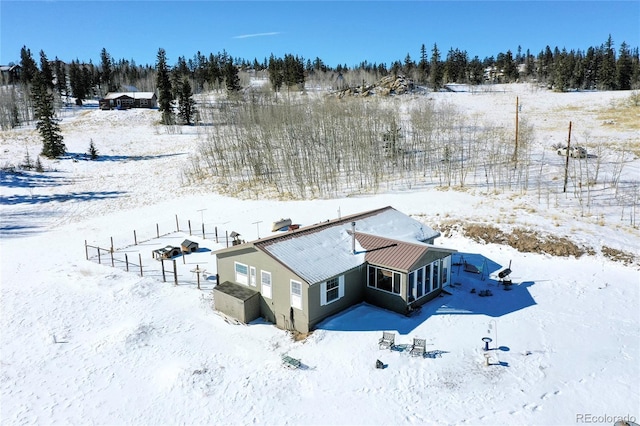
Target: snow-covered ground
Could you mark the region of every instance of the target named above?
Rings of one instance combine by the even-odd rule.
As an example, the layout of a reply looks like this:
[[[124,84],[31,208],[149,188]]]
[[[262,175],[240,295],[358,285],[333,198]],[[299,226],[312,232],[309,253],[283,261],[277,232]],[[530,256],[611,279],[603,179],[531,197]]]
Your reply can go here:
[[[593,216],[581,217],[581,209],[569,199],[550,201],[531,190],[528,194],[491,194],[481,190],[444,191],[433,188],[338,199],[294,201],[242,200],[214,194],[207,187],[186,185],[180,176],[201,132],[196,126],[171,132],[157,125],[158,111],[83,111],[65,112],[61,125],[71,158],[45,163],[46,173],[1,174],[1,248],[0,423],[5,424],[476,424],[562,425],[586,423],[611,424],[623,417],[640,419],[640,279],[637,262],[628,266],[605,257],[600,250],[603,244],[639,256],[640,234],[617,209],[603,209]],[[211,251],[224,246],[223,234],[236,230],[246,241],[269,234],[271,222],[285,216],[303,225],[389,205],[435,227],[447,221],[479,221],[506,228],[521,226],[572,239],[595,250],[577,259],[519,252],[508,246],[477,243],[456,233],[436,241],[493,271],[511,264],[515,286],[506,292],[488,274],[476,275],[454,267],[448,293],[409,318],[364,304],[328,319],[305,340],[295,342],[289,334],[263,322],[237,326],[211,309],[211,280],[203,276],[201,291],[196,288],[196,265],[215,275],[215,257],[204,251],[178,260],[180,285],[164,282],[150,251],[189,237]],[[639,135],[598,119],[597,112],[631,95],[627,92],[554,94],[525,85],[510,85],[493,92],[434,93],[406,97],[407,105],[427,99],[452,103],[468,113],[511,126],[518,95],[522,114],[535,127],[538,150],[550,150],[553,143],[566,141],[568,121],[572,121],[576,139],[638,145]],[[1,133],[0,165],[21,164],[27,151],[34,160],[42,145],[32,127]],[[410,344],[413,338],[426,338],[429,357],[420,360],[402,352],[377,349],[382,330],[395,332],[398,344]],[[119,262],[114,269],[107,254],[98,265],[92,248],[86,261],[85,244],[109,248],[112,237],[119,255],[137,264],[139,252],[147,274],[141,278],[134,267],[127,273]],[[100,161],[73,160],[73,155],[87,152],[91,139],[99,150]],[[303,368],[293,371],[280,365],[283,353],[302,360]],[[640,161],[636,157],[625,165],[625,178],[637,180]],[[485,365],[482,337],[491,337],[490,366]],[[481,290],[492,290],[493,297],[479,297]],[[378,358],[387,367],[375,369]]]

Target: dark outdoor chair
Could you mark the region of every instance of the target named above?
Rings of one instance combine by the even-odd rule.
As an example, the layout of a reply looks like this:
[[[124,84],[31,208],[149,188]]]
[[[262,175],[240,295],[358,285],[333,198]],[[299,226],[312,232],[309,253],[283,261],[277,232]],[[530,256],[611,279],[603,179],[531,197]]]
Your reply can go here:
[[[383,332],[383,337],[379,339],[379,348],[382,349],[390,349],[394,346],[395,340],[395,333],[387,332]]]
[[[410,355],[424,357],[424,355],[426,351],[426,339],[413,338],[413,344],[411,347],[410,351]]]

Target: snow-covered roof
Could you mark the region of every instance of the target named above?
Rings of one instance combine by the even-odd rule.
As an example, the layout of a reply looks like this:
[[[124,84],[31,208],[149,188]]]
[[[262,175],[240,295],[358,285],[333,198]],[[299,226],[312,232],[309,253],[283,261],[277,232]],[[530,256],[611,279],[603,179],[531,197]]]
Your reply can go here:
[[[318,224],[279,236],[268,238],[255,242],[255,245],[268,253],[309,283],[318,283],[362,265],[365,261],[364,250],[356,240],[356,254],[352,253],[351,223],[355,222],[356,231],[400,241],[416,243],[425,241],[440,236],[438,232],[414,219],[390,207],[385,208],[347,217],[337,220]]]
[[[153,92],[110,92],[105,95],[104,99],[116,99],[125,96],[136,99],[151,99],[156,94]]]

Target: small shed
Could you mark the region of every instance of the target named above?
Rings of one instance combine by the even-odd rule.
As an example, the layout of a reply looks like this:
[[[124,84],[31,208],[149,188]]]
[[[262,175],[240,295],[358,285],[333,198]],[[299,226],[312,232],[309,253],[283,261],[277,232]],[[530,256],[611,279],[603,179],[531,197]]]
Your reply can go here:
[[[175,247],[170,245],[168,245],[159,249],[153,250],[152,254],[154,259],[170,259],[177,256],[181,253],[181,249],[179,247]]]
[[[244,323],[248,323],[256,319],[260,316],[260,301],[259,292],[244,286],[226,281],[217,285],[213,290],[215,309],[231,317],[235,318]]]
[[[192,241],[188,239],[186,239],[181,243],[181,248],[183,253],[192,253],[197,252],[199,248],[199,244],[196,242]]]

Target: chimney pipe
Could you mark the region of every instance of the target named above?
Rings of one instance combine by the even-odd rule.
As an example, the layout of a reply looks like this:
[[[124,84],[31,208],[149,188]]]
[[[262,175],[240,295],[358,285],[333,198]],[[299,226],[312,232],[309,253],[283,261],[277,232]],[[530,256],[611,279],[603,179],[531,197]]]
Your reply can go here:
[[[356,254],[355,244],[356,242],[356,237],[355,235],[356,223],[354,222],[351,223],[352,229],[352,254]]]

